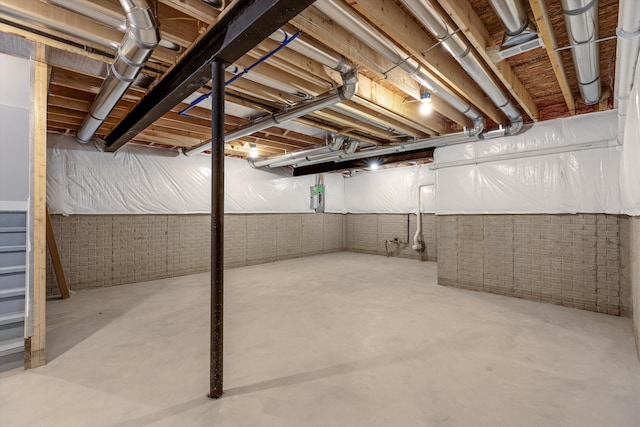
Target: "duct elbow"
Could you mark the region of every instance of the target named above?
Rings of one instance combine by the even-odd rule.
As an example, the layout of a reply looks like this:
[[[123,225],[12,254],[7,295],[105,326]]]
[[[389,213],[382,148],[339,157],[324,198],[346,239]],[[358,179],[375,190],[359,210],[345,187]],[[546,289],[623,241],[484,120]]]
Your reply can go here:
[[[161,38],[158,24],[156,20],[154,12],[147,0],[120,0],[120,3],[125,12],[127,23],[127,31],[131,33],[133,39],[138,48],[151,50],[155,49],[160,42]]]
[[[466,132],[469,137],[476,137],[482,133],[484,129],[484,121],[482,117],[479,117],[473,120],[473,127],[468,129]]]
[[[358,84],[358,73],[356,69],[349,67],[348,71],[341,73],[343,84],[339,91],[339,96],[342,101],[350,99],[356,93]]]
[[[523,124],[523,120],[521,116],[517,119],[511,120],[510,124],[506,127],[505,134],[506,136],[510,136],[517,135],[522,130]]]
[[[329,150],[330,152],[334,152],[340,150],[347,139],[346,137],[340,136],[335,136],[332,143],[328,145]]]
[[[159,28],[153,11],[148,0],[120,0],[121,7],[125,10],[127,30],[118,50],[118,54],[110,66],[108,75],[103,82],[99,92],[91,106],[89,113],[78,132],[77,138],[82,143],[88,142],[116,105],[133,82],[161,40]]]
[[[347,60],[343,57],[341,56],[338,61],[338,63],[333,69],[343,75],[352,71],[353,67],[347,63]]]

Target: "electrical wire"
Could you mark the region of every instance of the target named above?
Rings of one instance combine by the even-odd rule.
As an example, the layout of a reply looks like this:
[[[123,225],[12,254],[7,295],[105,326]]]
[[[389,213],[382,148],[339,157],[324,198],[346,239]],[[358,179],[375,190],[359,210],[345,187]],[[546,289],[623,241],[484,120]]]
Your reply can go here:
[[[299,31],[292,35],[286,34],[285,39],[281,42],[279,46],[260,58],[248,67],[243,69],[242,71],[236,74],[232,78],[225,82],[225,86],[228,86],[248,73],[260,64],[266,61],[293,41],[303,32]],[[194,118],[194,116],[187,114],[187,112],[212,95],[212,91],[200,96],[189,104],[189,105],[178,113],[180,116]]]

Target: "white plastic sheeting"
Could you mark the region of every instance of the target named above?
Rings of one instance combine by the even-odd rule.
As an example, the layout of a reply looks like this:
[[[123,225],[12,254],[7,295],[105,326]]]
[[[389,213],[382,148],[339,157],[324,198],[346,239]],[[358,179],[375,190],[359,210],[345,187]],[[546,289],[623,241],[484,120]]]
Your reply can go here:
[[[434,171],[425,165],[365,172],[345,180],[340,174],[325,174],[326,212],[381,213],[416,213],[418,206],[418,188],[422,185],[423,212],[442,214],[558,213],[593,212],[640,214],[640,95],[636,84],[631,100],[624,145],[578,151],[573,151],[579,144],[616,141],[616,111],[598,113],[539,123],[520,135],[436,149],[436,165],[441,168]],[[91,145],[80,145],[71,137],[50,134],[48,164],[48,202],[53,213],[74,214],[208,213],[210,209],[210,157],[202,155],[187,157],[166,151],[131,145],[113,154],[102,153]],[[233,213],[309,212],[309,187],[315,183],[316,176],[294,177],[271,171],[253,169],[245,160],[226,158],[225,212]],[[568,152],[542,155],[540,150],[559,149]],[[497,156],[510,155],[514,153],[523,158],[495,160]],[[471,162],[475,164],[455,166],[459,162]]]
[[[47,199],[51,213],[72,214],[149,214],[210,213],[210,157],[203,155],[188,157],[168,151],[133,145],[128,145],[114,154],[104,153],[90,144],[80,145],[74,138],[61,135],[48,135]],[[225,158],[225,212],[233,213],[310,212],[310,186],[315,184],[315,176],[298,177],[284,176],[273,171],[254,170],[245,160]],[[326,212],[344,212],[344,180],[341,175],[325,175]]]
[[[620,150],[615,147],[602,148],[548,155],[540,155],[543,150],[566,146],[569,151],[572,145],[600,142],[614,142],[616,137],[616,111],[609,111],[538,123],[519,135],[436,149],[435,160],[437,166],[451,165],[436,171],[436,214],[560,213],[591,212],[621,213],[621,202],[619,179]],[[521,153],[523,158],[505,160],[487,161],[494,157],[509,153]],[[453,166],[456,162],[471,160],[479,163],[465,166]]]
[[[627,119],[626,119],[620,169],[620,181],[624,213],[631,215],[640,215],[640,72],[637,71],[634,84],[628,104]],[[640,69],[636,66],[636,70]]]
[[[418,208],[418,190],[419,186],[434,184],[435,173],[429,169],[427,165],[395,168],[365,172],[345,180],[345,207],[347,212],[358,213],[415,213]],[[423,212],[435,212],[435,207],[434,193],[432,188],[424,187],[422,191]]]

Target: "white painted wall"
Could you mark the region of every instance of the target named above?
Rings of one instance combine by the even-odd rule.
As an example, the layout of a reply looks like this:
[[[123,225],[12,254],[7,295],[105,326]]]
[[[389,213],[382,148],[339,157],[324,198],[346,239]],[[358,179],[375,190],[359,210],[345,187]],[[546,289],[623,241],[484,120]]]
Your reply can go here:
[[[0,210],[28,210],[30,174],[30,116],[31,94],[31,70],[30,61],[26,59],[0,54],[0,117]]]

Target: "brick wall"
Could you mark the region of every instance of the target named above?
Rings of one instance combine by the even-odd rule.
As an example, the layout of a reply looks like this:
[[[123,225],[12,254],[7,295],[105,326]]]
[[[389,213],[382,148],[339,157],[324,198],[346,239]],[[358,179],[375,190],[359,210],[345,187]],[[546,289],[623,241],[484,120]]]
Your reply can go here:
[[[210,220],[208,215],[83,215],[64,217],[60,215],[52,215],[52,222],[67,281],[72,290],[111,286],[209,271],[210,259]],[[225,216],[225,267],[229,268],[261,263],[302,256],[344,250],[344,214],[235,214]],[[47,295],[59,295],[58,286],[48,254],[47,277]]]
[[[346,250],[351,251],[382,255],[387,255],[387,248],[391,256],[432,261],[437,260],[436,216],[432,214],[423,214],[422,225],[422,233],[426,246],[424,252],[418,252],[412,249],[413,239],[416,229],[416,216],[412,214],[346,214]],[[400,244],[388,244],[385,249],[385,242],[396,238],[399,240]],[[407,236],[407,221],[409,221],[409,232]]]
[[[625,257],[624,233],[628,226],[627,217],[602,214],[583,214],[579,215],[463,215],[438,217],[438,284],[494,293],[617,315],[631,315],[629,284],[622,272],[621,262]]]

